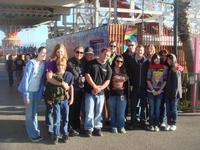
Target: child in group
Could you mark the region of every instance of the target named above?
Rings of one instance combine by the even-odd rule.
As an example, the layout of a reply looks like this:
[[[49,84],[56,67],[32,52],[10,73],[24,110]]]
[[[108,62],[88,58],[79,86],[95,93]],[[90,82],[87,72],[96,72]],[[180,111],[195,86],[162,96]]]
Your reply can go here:
[[[168,67],[168,72],[166,85],[165,94],[166,103],[167,111],[167,124],[166,130],[168,130],[175,131],[177,127],[176,128],[177,112],[178,102],[181,97],[182,99],[182,91],[181,76],[181,72],[178,68],[177,59],[175,55],[171,53],[167,55],[167,62],[169,69]]]
[[[57,59],[56,64],[57,68],[57,72],[54,74],[52,74],[52,78],[62,83],[63,82],[64,82],[68,83],[69,87],[69,89],[67,92],[62,86],[58,86],[47,82],[46,89],[44,94],[46,103],[48,106],[53,108],[53,140],[54,144],[57,144],[59,139],[59,136],[62,135],[62,142],[64,142],[65,143],[68,138],[68,131],[69,111],[69,104],[70,106],[73,102],[74,93],[73,86],[74,78],[72,74],[70,72],[66,71],[67,64],[67,60],[64,58],[60,58],[62,59]]]
[[[160,57],[157,53],[152,56],[150,65],[148,70],[147,77],[147,83],[148,87],[147,92],[149,100],[150,109],[149,116],[150,117],[149,124],[150,124],[149,129],[151,131],[159,131],[160,109],[161,103],[161,102],[163,99],[163,94],[166,83],[167,73],[167,67],[160,63]]]

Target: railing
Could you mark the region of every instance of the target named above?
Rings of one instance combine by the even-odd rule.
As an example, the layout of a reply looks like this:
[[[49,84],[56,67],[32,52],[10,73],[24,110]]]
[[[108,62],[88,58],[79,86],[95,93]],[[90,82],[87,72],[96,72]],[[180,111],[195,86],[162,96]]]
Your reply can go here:
[[[200,112],[200,80],[200,73],[183,73],[182,76],[182,81],[183,93],[183,97],[184,98],[180,99],[179,105],[179,109],[180,111],[189,112]]]

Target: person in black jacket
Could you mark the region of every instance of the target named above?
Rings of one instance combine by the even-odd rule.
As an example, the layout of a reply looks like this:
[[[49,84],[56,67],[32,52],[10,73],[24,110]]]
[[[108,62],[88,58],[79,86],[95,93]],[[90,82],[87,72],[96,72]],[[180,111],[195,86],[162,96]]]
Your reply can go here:
[[[79,135],[80,125],[80,114],[82,101],[84,93],[83,94],[84,82],[85,82],[84,71],[82,61],[82,59],[84,55],[84,48],[80,46],[74,49],[74,57],[70,58],[68,61],[67,71],[71,72],[73,74],[74,78],[74,103],[70,106],[69,125],[70,125],[69,130],[69,136],[75,136]]]
[[[131,111],[132,115],[131,116],[132,124],[133,128],[137,127],[138,123],[140,123],[141,127],[145,128],[146,126],[146,109],[147,97],[146,93],[147,83],[147,75],[149,64],[149,62],[146,57],[145,59],[144,52],[144,47],[141,45],[136,46],[135,57],[133,57],[130,63],[129,69],[130,75],[129,74],[130,81],[133,87],[131,105]],[[138,115],[137,108],[138,102],[141,109],[138,120],[137,117],[137,113]],[[139,102],[140,100],[140,104]]]
[[[124,63],[127,74],[130,78],[131,75],[131,70],[129,68],[131,64],[131,60],[134,58],[135,54],[135,49],[137,45],[136,42],[129,40],[128,39],[127,44],[128,47],[124,54],[122,55],[124,59]],[[127,82],[127,84],[126,82],[128,88],[126,88],[127,98],[127,103],[125,116],[127,116],[124,118],[127,118],[128,114],[128,111],[131,106],[131,100],[132,84],[129,78]],[[133,118],[132,115],[131,118]]]

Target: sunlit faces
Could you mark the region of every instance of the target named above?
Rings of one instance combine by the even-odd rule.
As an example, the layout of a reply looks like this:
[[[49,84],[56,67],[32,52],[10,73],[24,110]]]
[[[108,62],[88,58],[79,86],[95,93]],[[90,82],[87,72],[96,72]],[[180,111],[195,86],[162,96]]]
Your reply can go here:
[[[124,62],[122,58],[117,58],[115,61],[115,65],[119,67],[121,67],[122,66]]]
[[[101,52],[100,57],[100,58],[102,62],[106,62],[110,57],[111,55],[111,51],[107,50],[105,50]]]
[[[155,64],[160,64],[160,57],[158,56],[153,60]]]
[[[43,48],[38,54],[38,58],[37,56],[38,60],[45,60],[46,59],[46,55],[47,51],[46,48]]]
[[[75,55],[74,55],[76,59],[80,60],[81,59],[83,58],[84,53],[84,49],[82,47],[75,50]]]
[[[128,46],[128,50],[132,52],[135,52],[136,43],[132,41],[129,41],[127,45]]]
[[[84,55],[85,59],[88,61],[89,61],[93,60],[94,56],[95,55],[91,53],[87,53],[85,54]]]
[[[59,58],[63,58],[65,54],[65,49],[61,48],[56,51],[56,56]]]
[[[143,57],[144,55],[144,47],[142,46],[138,47],[137,46],[135,53],[136,51],[136,55],[140,57]]]
[[[117,43],[116,42],[112,42],[111,44],[110,42],[110,49],[113,51],[111,52],[115,52],[117,48]]]

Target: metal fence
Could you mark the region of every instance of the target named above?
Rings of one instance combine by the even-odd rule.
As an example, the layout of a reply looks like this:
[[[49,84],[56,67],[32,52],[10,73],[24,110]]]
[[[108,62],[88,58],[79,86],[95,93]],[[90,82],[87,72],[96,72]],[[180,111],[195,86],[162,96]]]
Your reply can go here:
[[[182,81],[183,93],[183,97],[184,98],[180,99],[179,105],[179,109],[180,111],[189,112],[200,112],[200,80],[200,73],[183,73],[182,76]]]

